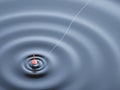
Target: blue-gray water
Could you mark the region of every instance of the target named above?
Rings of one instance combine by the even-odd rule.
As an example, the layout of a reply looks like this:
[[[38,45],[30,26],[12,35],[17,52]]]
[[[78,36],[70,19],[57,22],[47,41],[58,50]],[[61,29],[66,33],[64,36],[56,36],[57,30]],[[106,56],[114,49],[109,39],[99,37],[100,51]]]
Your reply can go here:
[[[0,0],[0,90],[120,90],[120,0]],[[30,65],[33,59],[35,54],[35,58],[40,62],[40,67],[35,70],[32,69]]]

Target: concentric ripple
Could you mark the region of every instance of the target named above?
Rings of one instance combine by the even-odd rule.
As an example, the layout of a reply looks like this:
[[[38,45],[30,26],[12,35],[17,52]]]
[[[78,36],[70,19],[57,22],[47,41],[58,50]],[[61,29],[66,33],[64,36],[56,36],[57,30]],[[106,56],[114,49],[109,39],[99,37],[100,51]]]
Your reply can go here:
[[[0,1],[0,63],[0,90],[120,90],[119,82],[120,84],[120,71],[119,67],[120,63],[119,49],[120,49],[119,35],[120,23],[120,14],[118,11],[120,8],[118,5],[117,0],[115,2],[111,0],[58,0],[13,0],[9,1],[5,0],[6,1]],[[36,65],[32,67],[32,59],[37,61]]]

